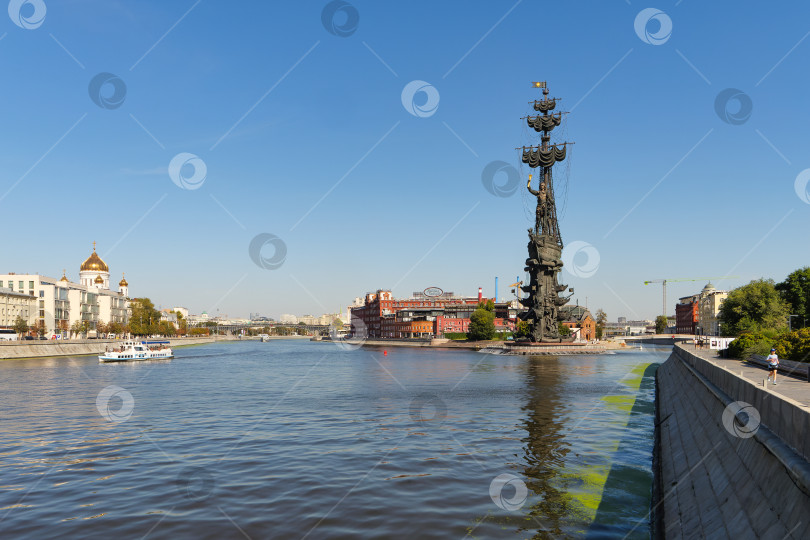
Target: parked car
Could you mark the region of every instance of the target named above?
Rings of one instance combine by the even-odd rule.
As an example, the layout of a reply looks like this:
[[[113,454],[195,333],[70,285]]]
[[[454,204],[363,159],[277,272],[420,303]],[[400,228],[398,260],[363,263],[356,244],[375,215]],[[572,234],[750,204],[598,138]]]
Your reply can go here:
[[[36,339],[32,336],[24,336],[23,339],[26,340],[33,340]]]

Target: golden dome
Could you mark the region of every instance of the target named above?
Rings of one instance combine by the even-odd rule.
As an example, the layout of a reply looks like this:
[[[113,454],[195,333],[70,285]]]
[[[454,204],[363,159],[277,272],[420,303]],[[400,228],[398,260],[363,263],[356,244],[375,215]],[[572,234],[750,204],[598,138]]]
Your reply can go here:
[[[95,241],[94,244],[93,253],[82,264],[80,268],[81,271],[109,272],[109,268],[105,262],[98,256],[95,250]]]
[[[119,286],[122,287],[127,287],[128,285],[128,283],[125,278],[123,272],[122,274],[122,279],[119,283]]]
[[[66,272],[67,271],[63,270],[63,275],[61,279],[59,280],[62,282],[67,282],[69,281],[67,277],[66,276]]]
[[[104,279],[99,275],[98,274],[94,281],[94,283],[98,284],[102,284],[104,283]]]

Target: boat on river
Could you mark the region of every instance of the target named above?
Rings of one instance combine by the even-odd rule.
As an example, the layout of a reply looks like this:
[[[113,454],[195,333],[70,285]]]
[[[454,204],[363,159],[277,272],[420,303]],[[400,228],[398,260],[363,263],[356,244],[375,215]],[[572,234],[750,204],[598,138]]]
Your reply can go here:
[[[112,348],[108,347],[104,354],[98,356],[100,362],[123,362],[160,359],[169,359],[173,357],[173,350],[169,347],[170,341],[146,341],[126,340],[118,347]]]

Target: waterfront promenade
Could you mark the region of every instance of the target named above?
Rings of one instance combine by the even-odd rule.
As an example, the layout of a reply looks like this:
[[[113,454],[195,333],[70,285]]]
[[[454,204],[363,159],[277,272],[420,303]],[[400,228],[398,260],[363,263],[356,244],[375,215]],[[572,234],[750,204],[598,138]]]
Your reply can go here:
[[[768,371],[765,367],[755,363],[732,358],[721,358],[716,350],[696,349],[690,345],[685,345],[684,348],[691,353],[697,355],[722,368],[737,374],[742,378],[762,387],[764,381],[768,375]],[[810,409],[810,383],[808,383],[806,371],[796,372],[792,377],[780,371],[776,378],[777,384],[767,383],[766,390],[774,395],[794,401]]]
[[[23,341],[0,342],[0,360],[45,357],[76,356],[100,354],[105,351],[108,345],[119,345],[124,340],[99,340],[78,339],[74,340]],[[204,344],[222,341],[235,340],[236,338],[224,336],[204,336],[200,337],[176,338],[168,338],[171,347],[177,347]]]
[[[810,429],[810,386],[806,380],[779,376],[777,385],[762,386],[767,374],[765,369],[738,360],[720,358],[714,350],[695,349],[693,345],[676,345],[671,356],[659,369],[657,377],[658,473],[656,502],[653,508],[656,527],[661,536],[669,538],[708,537],[717,538],[749,537],[760,538],[806,538],[810,532],[810,441],[806,436]]]

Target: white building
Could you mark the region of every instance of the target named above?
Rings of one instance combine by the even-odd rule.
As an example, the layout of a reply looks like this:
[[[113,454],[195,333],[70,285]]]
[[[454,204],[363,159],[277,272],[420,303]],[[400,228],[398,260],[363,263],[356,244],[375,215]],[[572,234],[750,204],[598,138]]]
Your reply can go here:
[[[172,324],[176,329],[178,326],[178,321],[177,314],[174,310],[165,309],[160,312],[160,320],[168,322]]]
[[[718,319],[719,311],[722,304],[728,295],[728,291],[719,290],[714,287],[712,283],[708,283],[702,290],[699,295],[698,306],[698,320],[697,324],[700,334],[711,336],[719,336],[721,332],[720,323]]]
[[[14,291],[4,287],[0,289],[0,328],[11,329],[19,316],[28,324],[31,325],[35,324],[36,308],[36,298],[24,293]]]
[[[99,321],[126,324],[128,320],[128,282],[122,278],[117,292],[109,289],[110,274],[108,265],[95,253],[95,242],[93,252],[80,266],[79,283],[71,282],[64,272],[62,278],[58,279],[38,274],[0,274],[0,286],[35,298],[36,305],[32,319],[28,324],[34,325],[41,322],[48,333],[63,331],[68,331],[75,322],[87,322],[89,329],[94,329]]]
[[[279,320],[280,323],[285,324],[293,324],[293,325],[298,323],[298,317],[294,315],[290,314],[281,314]]]

